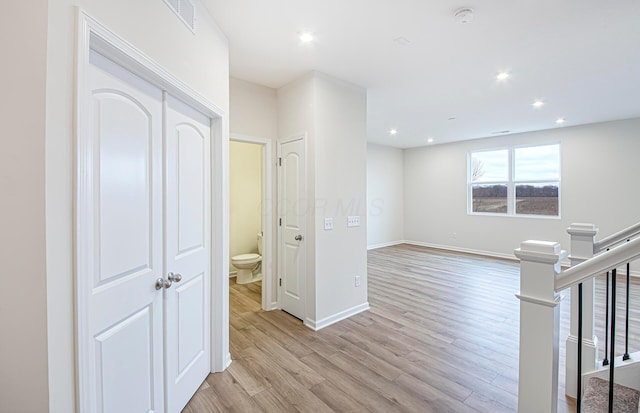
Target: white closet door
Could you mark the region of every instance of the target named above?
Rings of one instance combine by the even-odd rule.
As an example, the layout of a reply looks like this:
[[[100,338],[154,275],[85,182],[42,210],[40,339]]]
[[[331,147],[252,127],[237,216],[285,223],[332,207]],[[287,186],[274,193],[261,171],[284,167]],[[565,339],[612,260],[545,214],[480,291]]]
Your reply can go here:
[[[83,364],[82,377],[87,378],[91,411],[109,413],[136,412],[163,412],[162,290],[155,290],[156,279],[162,278],[162,216],[162,91],[92,51],[88,73],[87,103],[92,101],[93,108],[84,112],[91,120],[85,124],[93,126],[80,133],[81,145],[78,193],[82,203],[79,212],[79,239],[86,240],[86,245],[79,245],[79,275],[82,288],[79,300],[86,300],[87,313],[82,315]]]
[[[166,226],[165,255],[167,272],[174,274],[173,286],[166,290],[165,312],[166,316],[166,333],[165,338],[166,354],[165,375],[168,412],[180,412],[210,372],[210,253],[211,249],[210,236],[210,119],[169,96],[166,105]]]

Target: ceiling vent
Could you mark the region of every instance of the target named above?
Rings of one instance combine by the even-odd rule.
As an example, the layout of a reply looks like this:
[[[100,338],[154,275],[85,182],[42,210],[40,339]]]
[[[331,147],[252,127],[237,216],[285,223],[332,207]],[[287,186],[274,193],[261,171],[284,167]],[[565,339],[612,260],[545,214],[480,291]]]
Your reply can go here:
[[[191,0],[163,0],[189,28],[193,32],[195,33],[195,6]]]
[[[454,17],[455,21],[459,23],[464,24],[468,23],[473,20],[473,10],[470,8],[460,8],[454,12]]]

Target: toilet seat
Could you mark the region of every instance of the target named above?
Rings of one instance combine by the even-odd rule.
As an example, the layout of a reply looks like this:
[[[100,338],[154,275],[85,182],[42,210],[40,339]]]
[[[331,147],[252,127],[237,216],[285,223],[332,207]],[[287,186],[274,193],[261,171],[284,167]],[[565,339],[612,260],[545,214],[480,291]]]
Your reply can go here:
[[[232,257],[232,262],[234,262],[240,264],[248,264],[260,262],[262,257],[258,254],[252,253],[248,254],[243,254],[235,256]]]

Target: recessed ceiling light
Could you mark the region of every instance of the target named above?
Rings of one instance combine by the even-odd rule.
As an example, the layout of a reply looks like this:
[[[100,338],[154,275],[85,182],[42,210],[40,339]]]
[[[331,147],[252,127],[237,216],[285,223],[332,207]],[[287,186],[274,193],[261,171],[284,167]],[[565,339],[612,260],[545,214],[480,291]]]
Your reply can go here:
[[[313,35],[307,32],[303,33],[302,33],[299,38],[304,43],[309,43],[313,41],[314,39]]]
[[[505,80],[509,78],[510,76],[511,75],[507,72],[501,72],[497,74],[496,77],[497,80]]]
[[[532,106],[535,108],[541,108],[545,103],[541,100],[537,100],[533,102]]]
[[[434,138],[428,138],[427,141],[428,143],[432,143],[434,142]]]
[[[561,124],[565,123],[565,118],[559,117],[561,118],[559,118],[555,121],[557,124]]]
[[[397,135],[398,131],[395,129],[391,129],[389,132],[390,135],[393,136]]]

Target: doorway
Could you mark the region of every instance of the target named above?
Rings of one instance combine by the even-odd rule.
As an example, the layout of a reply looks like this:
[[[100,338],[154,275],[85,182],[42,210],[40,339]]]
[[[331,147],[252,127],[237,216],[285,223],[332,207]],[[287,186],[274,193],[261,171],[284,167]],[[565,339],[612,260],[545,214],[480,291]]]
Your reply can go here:
[[[274,224],[272,212],[274,208],[273,195],[272,169],[274,164],[272,160],[272,143],[269,139],[232,134],[230,138],[230,192],[232,196],[230,200],[230,220],[229,243],[230,283],[235,283],[238,279],[238,269],[233,267],[232,257],[241,254],[252,254],[257,253],[258,235],[262,236],[262,249],[260,267],[254,270],[253,281],[243,285],[255,293],[256,285],[261,283],[260,294],[261,308],[266,311],[278,308],[273,278],[273,228]],[[253,154],[257,150],[261,165],[260,171],[254,171],[256,158]],[[241,191],[250,191],[255,192],[244,196],[234,196]],[[254,193],[260,191],[259,206]],[[251,202],[251,205],[233,205],[241,202]],[[241,162],[251,162],[244,168]],[[260,225],[256,226],[256,219],[260,219]],[[234,184],[243,186],[234,188]]]

